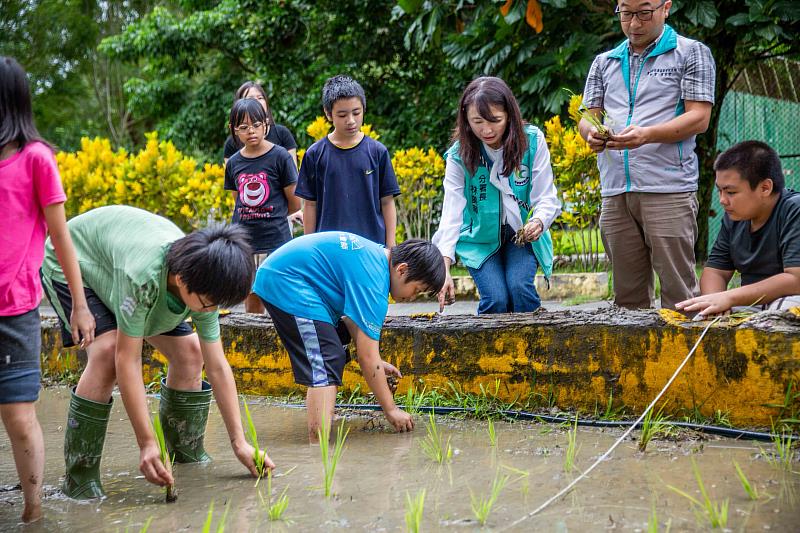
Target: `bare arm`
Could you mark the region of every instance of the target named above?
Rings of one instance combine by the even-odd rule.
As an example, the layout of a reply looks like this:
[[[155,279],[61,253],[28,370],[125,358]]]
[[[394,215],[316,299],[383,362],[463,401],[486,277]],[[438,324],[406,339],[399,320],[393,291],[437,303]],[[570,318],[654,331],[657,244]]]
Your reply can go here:
[[[296,183],[294,183],[282,189],[287,200],[288,208],[288,213],[292,214],[296,212],[302,208],[301,199],[295,195]]]
[[[355,340],[358,361],[363,375],[369,387],[382,409],[388,421],[400,432],[413,430],[414,422],[410,415],[398,408],[394,401],[393,396],[388,386],[384,369],[384,363],[379,354],[379,342],[369,337],[348,318],[345,322],[351,335]]]
[[[94,340],[95,320],[88,307],[83,287],[81,274],[76,254],[67,225],[63,203],[55,203],[44,207],[44,213],[50,236],[58,261],[61,266],[70,291],[73,304],[70,320],[70,327],[74,344],[86,347]]]
[[[385,227],[385,234],[386,248],[390,249],[396,245],[396,237],[397,215],[394,197],[390,195],[381,198],[381,209]]]
[[[294,148],[293,149],[289,149],[288,152],[292,157],[293,160],[296,166],[299,168],[297,156],[297,150],[298,149]]]
[[[162,486],[174,483],[173,477],[166,469],[160,459],[160,451],[152,430],[142,377],[142,368],[141,357],[143,338],[131,337],[117,330],[117,336],[115,360],[117,379],[121,397],[135,434],[140,451],[140,470],[149,482]]]
[[[701,275],[700,282],[700,287],[701,295],[705,295],[720,292],[727,290],[728,284],[733,276],[734,271],[722,270],[710,267],[705,267]]]
[[[243,431],[236,387],[232,371],[225,357],[221,341],[206,342],[201,340],[200,344],[208,379],[212,386],[215,398],[227,431],[233,451],[239,460],[250,472],[254,476],[259,476],[254,461],[255,449],[247,442]],[[265,453],[265,461],[268,468],[274,468],[274,464]]]
[[[303,222],[304,234],[308,235],[316,232],[316,201],[306,200],[303,203]]]
[[[606,146],[611,149],[630,149],[651,143],[677,143],[707,130],[709,124],[712,106],[711,102],[685,101],[685,112],[666,123],[650,126],[643,126],[630,125],[620,132],[610,137]]]
[[[761,281],[734,289],[708,294],[682,302],[675,306],[679,309],[692,312],[696,311],[705,316],[723,313],[734,307],[769,303],[783,296],[800,294],[800,267],[788,267],[782,272]]]

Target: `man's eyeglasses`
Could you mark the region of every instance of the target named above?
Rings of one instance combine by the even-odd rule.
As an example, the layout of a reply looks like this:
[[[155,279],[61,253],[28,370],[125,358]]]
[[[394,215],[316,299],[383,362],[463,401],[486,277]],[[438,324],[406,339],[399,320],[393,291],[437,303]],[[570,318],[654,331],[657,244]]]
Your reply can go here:
[[[241,133],[249,133],[250,129],[257,130],[264,126],[265,122],[258,121],[251,124],[253,125],[241,124],[234,128],[236,132]]]
[[[621,21],[626,22],[631,21],[635,15],[639,20],[643,22],[651,20],[654,12],[660,8],[665,4],[666,0],[662,0],[660,4],[653,9],[650,9],[635,11],[620,10],[619,5],[615,9],[615,13]]]
[[[198,301],[199,301],[202,306],[201,309],[209,309],[216,308],[218,304],[209,304],[205,302],[201,295],[197,294]]]

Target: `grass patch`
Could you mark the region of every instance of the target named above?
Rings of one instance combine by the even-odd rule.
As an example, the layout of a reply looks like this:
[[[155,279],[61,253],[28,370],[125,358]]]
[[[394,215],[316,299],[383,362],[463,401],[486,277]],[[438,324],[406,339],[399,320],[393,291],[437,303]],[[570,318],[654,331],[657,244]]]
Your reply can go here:
[[[674,427],[669,422],[667,416],[663,414],[664,405],[656,412],[653,408],[647,412],[641,423],[641,432],[638,447],[640,451],[644,453],[651,440],[659,436],[667,436],[673,433]]]

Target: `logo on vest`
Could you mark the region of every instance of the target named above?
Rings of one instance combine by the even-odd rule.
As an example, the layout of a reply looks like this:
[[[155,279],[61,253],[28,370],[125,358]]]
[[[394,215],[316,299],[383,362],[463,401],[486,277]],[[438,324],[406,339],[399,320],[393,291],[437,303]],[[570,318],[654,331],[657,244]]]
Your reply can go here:
[[[514,173],[513,177],[514,185],[519,186],[524,186],[529,183],[530,179],[531,172],[529,167],[523,163],[520,167],[519,171]]]

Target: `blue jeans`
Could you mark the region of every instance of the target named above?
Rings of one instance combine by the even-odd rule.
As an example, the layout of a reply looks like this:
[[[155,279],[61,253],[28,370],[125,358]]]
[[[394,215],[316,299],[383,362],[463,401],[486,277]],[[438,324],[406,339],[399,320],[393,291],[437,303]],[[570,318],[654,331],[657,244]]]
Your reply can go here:
[[[518,246],[511,241],[515,233],[505,224],[502,229],[501,247],[479,268],[467,268],[476,284],[480,297],[477,313],[533,312],[540,307],[541,301],[534,284],[538,264],[530,245]]]

